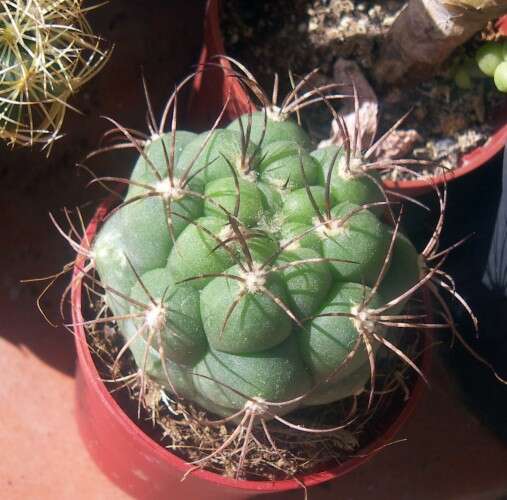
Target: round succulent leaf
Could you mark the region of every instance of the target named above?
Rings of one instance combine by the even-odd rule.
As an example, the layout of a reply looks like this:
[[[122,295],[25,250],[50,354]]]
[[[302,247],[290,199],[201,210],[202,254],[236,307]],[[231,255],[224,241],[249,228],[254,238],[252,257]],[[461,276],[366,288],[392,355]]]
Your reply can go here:
[[[257,352],[269,349],[285,340],[290,334],[292,327],[292,321],[284,310],[265,292],[261,290],[253,292],[248,290],[245,284],[232,278],[216,277],[201,292],[201,315],[206,335],[211,346],[216,350],[224,352],[240,354]],[[287,294],[282,281],[277,273],[273,272],[268,275],[263,286],[274,296],[287,306],[288,302]],[[242,276],[243,271],[236,265],[225,272],[233,276]]]
[[[251,133],[250,140],[257,144],[262,140],[262,147],[274,142],[281,141],[293,141],[305,149],[310,149],[312,145],[309,135],[295,122],[289,118],[283,121],[275,121],[266,117],[265,111],[258,111],[251,114]],[[241,131],[240,119],[244,130],[246,134],[249,115],[245,114],[240,117],[232,121],[226,128],[237,132]]]
[[[369,292],[368,288],[356,283],[345,283],[338,283],[331,299],[323,309],[297,333],[300,348],[303,358],[318,382],[332,375],[334,379],[342,379],[347,377],[368,362],[367,352],[362,342],[353,357],[342,368],[338,369],[353,350],[360,335],[357,325],[353,318],[333,314],[348,314],[361,304]],[[373,308],[381,305],[381,300],[378,294],[370,302],[369,307]],[[378,343],[374,342],[372,346],[375,351],[378,347]],[[383,330],[379,328],[379,333]]]
[[[237,204],[239,201],[239,211],[237,217],[245,226],[253,226],[262,216],[264,211],[262,194],[254,182],[247,181],[241,178],[237,179],[239,190],[236,185],[236,180],[232,177],[225,177],[208,183],[205,190],[205,195],[207,198],[204,205],[204,212],[205,216],[213,216],[219,218],[228,219],[229,215],[233,214]]]
[[[299,261],[309,260],[309,262],[295,265],[284,269],[280,271],[283,280],[287,289],[289,300],[289,306],[298,319],[302,321],[309,317],[322,307],[325,302],[331,287],[332,277],[331,270],[328,263],[323,261],[318,260],[322,258],[316,251],[306,248],[299,248],[290,251],[286,251],[281,254],[276,264],[282,266]]]
[[[202,357],[207,347],[207,343],[200,316],[200,296],[197,290],[188,285],[176,285],[168,269],[164,268],[150,271],[142,275],[131,291],[131,297],[138,302],[146,305],[150,308],[145,315],[135,319],[136,326],[141,329],[151,322],[156,324],[158,310],[153,301],[162,307],[164,316],[157,334],[161,339],[165,357],[177,363],[188,365],[193,364]],[[130,312],[134,314],[140,312],[139,307],[133,304]],[[148,330],[143,337],[148,336]],[[154,342],[158,342],[157,336]]]
[[[495,71],[494,76],[494,82],[498,90],[501,92],[507,93],[507,60],[498,65]]]
[[[298,347],[294,337],[290,336],[282,343],[272,348],[261,352],[241,355],[222,352],[211,349],[197,365],[194,370],[194,383],[199,393],[207,399],[222,407],[230,408],[232,413],[244,407],[248,398],[260,398],[266,401],[279,402],[290,400],[305,393],[312,384],[312,380],[299,353]],[[283,409],[274,411],[279,414],[283,413]]]
[[[150,239],[146,241],[151,241],[158,236],[161,241],[167,237],[169,241],[169,247],[172,248],[173,241],[191,221],[203,216],[204,208],[204,202],[200,195],[203,189],[202,184],[195,182],[194,185],[187,187],[196,194],[186,193],[179,197],[173,198],[169,197],[164,202],[162,195],[158,196],[151,196],[135,201],[131,203],[121,210],[127,212],[123,216],[126,220],[126,225],[131,224],[133,228],[140,224],[149,225],[153,220],[156,224],[143,230],[150,235]],[[163,183],[168,182],[167,179],[163,179]],[[154,236],[151,235],[155,232]]]
[[[320,179],[319,164],[310,154],[294,141],[278,141],[268,144],[262,148],[262,159],[258,166],[261,180],[277,188],[287,188],[289,191],[303,187],[306,185],[317,185]],[[303,170],[301,167],[302,162]]]
[[[389,235],[384,225],[370,211],[365,209],[359,210],[360,206],[345,202],[334,207],[331,211],[333,221],[330,225],[325,227],[321,233],[323,238],[323,254],[325,258],[347,261],[351,262],[339,262],[335,260],[331,264],[341,280],[362,283],[372,286],[375,282],[382,268],[389,247]]]
[[[497,66],[504,61],[502,44],[495,42],[486,42],[476,51],[476,61],[481,71],[488,76],[493,77]]]
[[[189,279],[208,274],[222,272],[233,264],[233,257],[223,247],[219,247],[219,236],[226,228],[223,220],[212,217],[202,217],[187,225],[177,239],[172,249],[167,262],[169,271],[176,283],[185,280],[193,287],[199,289],[203,288],[213,278]]]

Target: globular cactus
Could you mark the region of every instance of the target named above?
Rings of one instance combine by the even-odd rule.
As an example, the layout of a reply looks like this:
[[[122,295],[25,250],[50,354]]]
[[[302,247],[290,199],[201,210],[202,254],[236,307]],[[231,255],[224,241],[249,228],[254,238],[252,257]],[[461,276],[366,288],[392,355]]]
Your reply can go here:
[[[96,214],[102,224],[91,240],[80,215],[76,225],[67,210],[68,234],[50,217],[77,254],[72,282],[63,295],[82,286],[99,299],[96,319],[82,320],[78,303],[74,303],[74,328],[87,327],[88,339],[107,354],[107,381],[132,387],[137,398],[172,440],[171,447],[192,464],[185,475],[205,465],[229,475],[231,464],[236,477],[275,478],[315,468],[357,448],[373,414],[384,418],[385,398],[402,388],[406,396],[412,388],[404,382],[406,365],[427,381],[414,356],[423,348],[415,331],[446,328],[502,383],[507,384],[488,361],[476,353],[459,334],[443,294],[448,294],[464,307],[477,330],[477,319],[442,266],[449,253],[467,238],[443,250],[439,248],[447,200],[446,191],[434,187],[440,209],[433,233],[420,253],[400,229],[404,200],[427,209],[419,200],[384,190],[380,173],[395,168],[419,176],[412,166],[419,161],[374,159],[375,150],[403,118],[364,152],[361,147],[357,88],[351,96],[329,93],[339,85],[312,86],[307,75],[278,106],[276,81],[271,102],[245,67],[230,59],[239,71],[226,74],[239,80],[260,100],[261,110],[249,110],[223,128],[218,128],[232,102],[228,99],[210,130],[197,135],[177,127],[177,94],[195,75],[187,77],[171,96],[157,125],[145,85],[149,134],[126,128],[109,118],[115,127],[104,135],[112,141],[88,156],[130,148],[139,153],[130,177],[92,177],[122,199],[102,220],[103,208]],[[343,145],[314,149],[310,138],[299,122],[299,110],[317,101],[327,106],[342,133]],[[350,129],[328,100],[354,97],[356,113],[354,131]],[[174,416],[177,429],[165,425],[164,407]],[[112,332],[121,334],[105,341],[100,335]],[[321,434],[318,440],[304,438],[304,433]],[[189,436],[183,437],[179,424],[188,427]],[[50,281],[71,269],[68,265]],[[260,460],[268,469],[258,470]]]
[[[139,403],[146,401],[146,387],[161,387],[163,392],[219,416],[218,420],[197,418],[195,426],[239,424],[209,452],[203,449],[193,466],[202,466],[232,445],[242,450],[236,456],[236,477],[240,477],[255,424],[259,421],[269,444],[277,451],[268,423],[270,419],[297,431],[332,434],[356,421],[359,397],[365,413],[375,410],[375,395],[383,393],[377,368],[383,359],[394,373],[391,353],[426,379],[399,336],[399,331],[448,328],[477,359],[494,371],[492,366],[469,348],[457,330],[441,290],[463,304],[477,328],[476,318],[441,267],[449,252],[458,244],[443,250],[439,249],[447,195],[435,188],[441,211],[429,241],[420,253],[400,230],[402,204],[389,199],[379,177],[383,170],[394,168],[410,171],[415,160],[373,160],[372,155],[389,131],[366,151],[361,151],[359,124],[351,132],[328,99],[351,97],[328,93],[334,86],[304,88],[310,81],[305,77],[281,103],[270,102],[250,73],[236,62],[242,72],[233,74],[261,100],[262,110],[246,112],[224,128],[217,127],[231,102],[227,103],[211,129],[199,135],[177,128],[177,95],[190,76],[172,94],[157,126],[150,104],[147,112],[149,136],[114,122],[113,143],[90,155],[129,147],[139,154],[130,178],[100,177],[93,182],[120,184],[127,190],[119,205],[111,210],[93,240],[76,241],[80,233],[66,212],[72,234],[60,230],[79,255],[75,280],[89,279],[104,301],[97,318],[83,322],[87,326],[113,322],[124,339],[111,367],[114,380],[136,384]],[[313,149],[309,136],[292,116],[315,100],[327,105],[342,132],[343,146]],[[287,414],[295,410],[342,401],[351,402],[351,411],[334,424],[315,427],[295,423]],[[118,377],[119,363],[129,349],[138,370]],[[412,299],[424,288],[437,304],[434,314]],[[421,205],[419,201],[397,195],[399,199]],[[165,132],[165,124],[171,118],[170,132]]]
[[[130,179],[103,178],[129,185],[123,202],[112,211],[93,242],[90,255],[104,289],[106,301],[126,341],[120,355],[130,348],[141,373],[163,385],[168,391],[225,418],[245,411],[265,419],[282,415],[299,407],[324,404],[358,394],[369,387],[371,397],[374,391],[376,355],[382,346],[395,352],[417,369],[416,365],[403,355],[389,329],[398,322],[404,305],[421,280],[422,261],[407,237],[403,235],[375,172],[378,167],[345,148],[331,147],[313,151],[308,134],[279,108],[245,114],[226,126],[198,134],[178,130],[154,135],[142,144],[127,130],[119,127],[140,153]]]
[[[86,9],[82,7],[82,0],[16,0],[2,2],[0,8],[0,136],[12,144],[29,145],[36,143],[50,144],[57,138],[67,109],[72,107],[68,102],[70,96],[98,72],[107,60],[109,54],[100,38],[94,35],[85,17]]]

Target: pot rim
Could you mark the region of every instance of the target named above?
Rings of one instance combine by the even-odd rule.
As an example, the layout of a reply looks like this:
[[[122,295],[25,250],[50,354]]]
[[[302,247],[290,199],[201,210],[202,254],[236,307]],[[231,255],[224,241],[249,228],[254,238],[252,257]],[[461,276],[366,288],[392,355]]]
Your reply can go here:
[[[201,469],[192,472],[192,476],[226,487],[257,492],[282,492],[301,488],[301,483],[308,487],[341,477],[374,457],[383,447],[389,443],[413,412],[423,393],[425,386],[421,378],[417,377],[409,398],[398,414],[383,433],[362,449],[358,450],[360,454],[344,462],[321,471],[298,476],[298,481],[294,479],[287,479],[272,481],[239,480],[225,477],[209,471]],[[82,312],[82,270],[86,257],[78,255],[74,264],[71,286],[71,310],[78,363],[82,374],[99,395],[103,405],[107,406],[116,417],[117,425],[123,428],[128,435],[148,446],[157,459],[185,474],[190,466],[186,461],[172,453],[146,434],[131,420],[109,392],[100,377],[87,345]],[[86,248],[88,242],[92,242],[99,226],[107,214],[115,199],[111,196],[100,204],[88,226],[82,244]],[[428,374],[431,362],[430,340],[428,334],[423,332],[424,347],[420,359],[420,368],[423,373]]]
[[[504,111],[501,122],[484,144],[473,149],[459,158],[458,166],[448,173],[432,176],[422,179],[414,179],[397,181],[387,180],[383,181],[386,188],[402,193],[422,194],[430,191],[436,186],[442,186],[453,180],[464,176],[482,166],[502,150],[507,142],[507,110]],[[199,61],[199,67],[203,67],[209,62],[211,57],[225,54],[225,48],[220,27],[220,0],[207,0],[206,8],[204,42]],[[224,87],[223,97],[228,91],[238,106],[228,112],[228,117],[232,119],[236,117],[236,110],[242,113],[248,112],[252,107],[251,99],[236,79],[232,78],[224,78]],[[196,77],[193,85],[191,105],[203,87],[204,81],[204,75],[201,71]],[[507,15],[503,15],[496,23],[500,30],[507,36]],[[228,59],[221,59],[221,65],[228,71],[233,71]]]

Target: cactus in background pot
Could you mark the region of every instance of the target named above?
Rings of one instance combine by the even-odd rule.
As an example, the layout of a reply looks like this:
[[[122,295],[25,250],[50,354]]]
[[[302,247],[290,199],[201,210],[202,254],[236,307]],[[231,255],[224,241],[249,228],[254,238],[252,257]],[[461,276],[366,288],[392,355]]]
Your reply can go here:
[[[67,108],[73,108],[67,101],[75,92],[99,71],[108,59],[109,52],[103,48],[103,41],[93,33],[85,17],[86,10],[82,6],[82,0],[17,0],[2,3],[0,7],[0,105],[1,109],[0,136],[12,144],[31,145],[35,143],[50,144],[59,137],[59,133]]]

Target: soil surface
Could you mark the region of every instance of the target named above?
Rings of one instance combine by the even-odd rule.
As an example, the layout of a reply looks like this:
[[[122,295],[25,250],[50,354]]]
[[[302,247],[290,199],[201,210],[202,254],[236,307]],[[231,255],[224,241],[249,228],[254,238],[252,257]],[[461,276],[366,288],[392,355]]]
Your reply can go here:
[[[484,143],[494,129],[496,115],[505,98],[495,89],[491,79],[476,78],[472,90],[463,90],[454,83],[453,73],[455,65],[474,54],[476,47],[483,38],[491,39],[497,36],[491,26],[457,51],[450,62],[431,79],[415,86],[381,88],[374,79],[373,72],[383,37],[406,2],[401,0],[389,0],[384,2],[356,0],[287,0],[260,2],[250,2],[246,0],[222,0],[222,28],[226,53],[244,63],[254,74],[262,86],[270,91],[275,73],[280,75],[283,96],[291,87],[287,76],[289,69],[297,75],[304,75],[318,66],[324,80],[333,81],[335,62],[341,58],[354,61],[371,85],[378,99],[379,111],[378,136],[387,130],[407,111],[413,110],[400,128],[399,141],[379,154],[383,157],[410,157],[434,161],[440,166],[450,169],[457,167],[463,154]],[[317,141],[329,138],[331,120],[327,110],[322,106],[318,111],[303,117],[309,130]],[[389,175],[395,178],[403,178],[411,175],[394,170]],[[419,172],[430,174],[433,167],[421,166]]]

